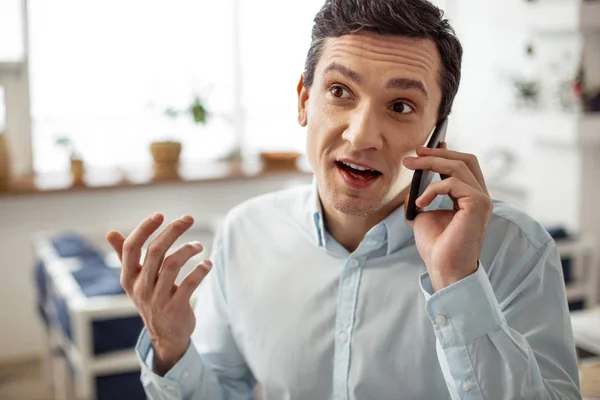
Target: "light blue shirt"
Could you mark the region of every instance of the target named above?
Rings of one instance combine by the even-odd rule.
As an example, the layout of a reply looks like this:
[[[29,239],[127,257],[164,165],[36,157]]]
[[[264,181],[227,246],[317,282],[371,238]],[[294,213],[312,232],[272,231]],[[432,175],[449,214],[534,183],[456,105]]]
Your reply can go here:
[[[256,198],[231,210],[215,241],[212,258],[214,267],[199,289],[196,307],[197,326],[190,346],[180,361],[163,378],[152,372],[152,351],[146,330],[141,334],[137,349],[142,367],[142,382],[150,399],[242,400],[254,398],[253,389],[259,381],[264,400],[290,400],[503,399],[580,399],[578,371],[561,266],[555,243],[542,227],[525,214],[496,201],[480,255],[478,272],[434,294],[425,266],[415,246],[413,231],[405,224],[403,206],[370,230],[356,250],[350,254],[326,232],[315,186],[309,185]],[[451,208],[451,202],[439,199],[429,208]]]

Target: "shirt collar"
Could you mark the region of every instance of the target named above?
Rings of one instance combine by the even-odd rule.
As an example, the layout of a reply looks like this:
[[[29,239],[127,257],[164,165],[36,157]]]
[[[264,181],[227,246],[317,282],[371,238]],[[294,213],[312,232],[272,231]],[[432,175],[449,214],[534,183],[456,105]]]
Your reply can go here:
[[[315,235],[316,241],[319,247],[325,247],[326,242],[323,213],[321,204],[318,192],[318,188],[316,178],[313,176],[312,188],[309,203],[310,210],[312,215],[315,229]]]
[[[385,254],[389,255],[397,251],[406,245],[414,236],[412,228],[407,225],[404,217],[405,209],[404,205],[401,205],[386,218],[381,222],[372,228],[367,234],[367,236],[372,235],[386,241],[387,246]],[[319,247],[326,247],[326,235],[322,207],[318,192],[317,179],[313,177],[311,194],[308,206],[309,206],[312,216],[312,222],[314,225],[314,235],[316,242]],[[426,209],[434,209],[438,207],[440,203],[440,197],[439,197]]]

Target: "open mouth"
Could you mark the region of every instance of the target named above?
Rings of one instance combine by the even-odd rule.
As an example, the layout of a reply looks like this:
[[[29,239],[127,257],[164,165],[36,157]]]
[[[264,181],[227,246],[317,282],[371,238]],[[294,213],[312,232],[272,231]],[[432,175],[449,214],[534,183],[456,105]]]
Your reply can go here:
[[[336,161],[336,164],[339,169],[347,174],[351,177],[355,179],[366,181],[372,180],[380,176],[381,172],[354,164],[350,163],[351,162]]]

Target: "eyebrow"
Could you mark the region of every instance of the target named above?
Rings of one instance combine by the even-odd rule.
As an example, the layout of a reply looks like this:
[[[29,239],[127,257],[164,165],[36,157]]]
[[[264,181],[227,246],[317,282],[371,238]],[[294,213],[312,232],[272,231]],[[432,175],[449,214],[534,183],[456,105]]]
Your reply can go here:
[[[426,87],[422,82],[413,79],[396,77],[389,80],[386,85],[386,89],[416,90],[420,92],[428,102],[429,96]],[[335,62],[333,62],[324,69],[323,76],[332,71],[337,72],[356,83],[361,84],[363,80],[362,75],[345,66]]]
[[[427,91],[423,83],[419,81],[411,79],[405,78],[391,78],[388,82],[385,89],[398,89],[407,90],[414,89],[420,92],[424,96],[427,101],[429,100],[429,96]]]
[[[330,72],[334,71],[339,73],[342,75],[358,84],[360,84],[363,80],[363,76],[358,73],[347,67],[335,62],[333,62],[327,66],[323,73],[325,75]]]

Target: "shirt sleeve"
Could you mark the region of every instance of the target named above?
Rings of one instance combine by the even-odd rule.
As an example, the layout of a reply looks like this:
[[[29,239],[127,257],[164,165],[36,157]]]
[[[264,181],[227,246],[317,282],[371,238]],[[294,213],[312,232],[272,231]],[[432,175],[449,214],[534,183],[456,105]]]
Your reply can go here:
[[[575,350],[560,260],[554,241],[549,241],[538,250],[525,265],[504,266],[528,271],[523,280],[511,282],[510,288],[499,302],[495,294],[485,269],[480,265],[475,273],[452,285],[434,293],[428,273],[421,275],[421,287],[426,299],[426,310],[435,330],[438,359],[449,390],[453,399],[581,399]]]
[[[153,351],[147,331],[143,329],[136,347],[136,351],[141,367],[141,381],[149,400],[173,400],[177,399],[194,400],[252,400],[256,382],[239,351],[232,334],[225,300],[220,279],[224,262],[222,241],[219,234],[215,240],[212,257],[213,267],[198,289],[195,305],[197,324],[189,347],[177,364],[162,377],[153,372]]]

